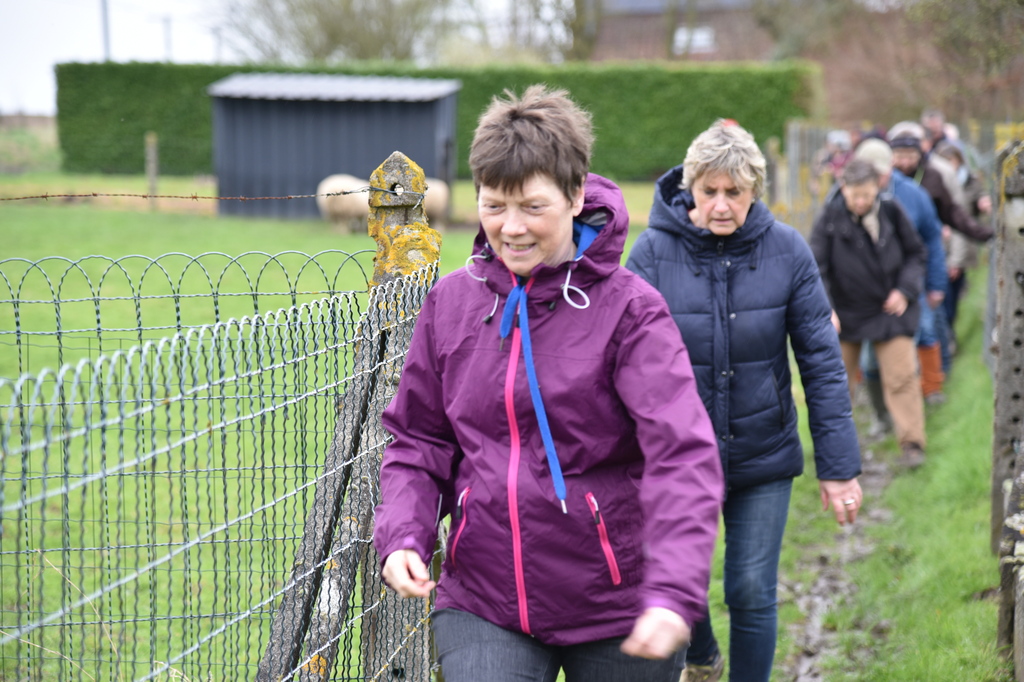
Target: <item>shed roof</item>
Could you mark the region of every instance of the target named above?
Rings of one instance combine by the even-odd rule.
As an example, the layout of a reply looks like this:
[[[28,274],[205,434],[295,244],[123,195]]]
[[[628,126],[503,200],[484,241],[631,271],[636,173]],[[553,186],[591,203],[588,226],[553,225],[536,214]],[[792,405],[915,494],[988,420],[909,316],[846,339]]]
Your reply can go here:
[[[461,89],[461,81],[455,80],[392,77],[289,73],[237,73],[211,84],[206,91],[213,97],[272,100],[351,101],[393,101],[422,102],[439,100]]]

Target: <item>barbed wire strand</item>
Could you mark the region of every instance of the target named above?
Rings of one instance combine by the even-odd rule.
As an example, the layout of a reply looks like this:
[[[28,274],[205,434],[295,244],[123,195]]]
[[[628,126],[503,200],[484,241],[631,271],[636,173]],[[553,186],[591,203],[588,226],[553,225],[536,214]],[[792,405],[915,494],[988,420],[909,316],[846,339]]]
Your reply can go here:
[[[6,201],[64,199],[107,197],[153,199],[175,199],[225,201],[285,200],[337,196],[374,191],[391,194],[398,196],[410,195],[419,197],[421,201],[426,194],[402,189],[390,189],[368,186],[358,189],[345,191],[316,194],[253,197],[239,196],[227,197],[215,196],[209,197],[196,194],[186,195],[157,195],[147,194],[91,192],[81,193],[53,194],[47,193],[36,195],[10,197],[0,197],[0,201]]]

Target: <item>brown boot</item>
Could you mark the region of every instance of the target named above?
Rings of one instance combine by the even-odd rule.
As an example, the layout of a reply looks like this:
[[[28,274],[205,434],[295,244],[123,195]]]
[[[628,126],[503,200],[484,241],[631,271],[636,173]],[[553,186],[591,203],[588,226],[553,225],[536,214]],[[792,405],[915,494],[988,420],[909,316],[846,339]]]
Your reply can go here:
[[[933,405],[945,402],[943,387],[945,376],[942,369],[940,344],[936,343],[930,346],[918,346],[917,350],[919,360],[922,391],[925,402]]]
[[[920,444],[911,442],[913,443],[905,443],[901,446],[902,454],[900,461],[900,465],[908,469],[915,469],[924,464],[926,458],[925,453]]]
[[[680,682],[718,682],[721,678],[724,672],[724,666],[725,662],[720,653],[716,653],[715,659],[710,664],[704,665],[695,665],[687,664],[680,678]]]

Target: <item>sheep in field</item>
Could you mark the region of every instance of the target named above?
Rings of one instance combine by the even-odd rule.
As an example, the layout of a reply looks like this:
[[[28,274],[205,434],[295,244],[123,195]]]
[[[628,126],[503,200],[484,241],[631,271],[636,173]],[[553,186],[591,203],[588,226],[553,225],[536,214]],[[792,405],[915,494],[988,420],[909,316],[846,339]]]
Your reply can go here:
[[[327,177],[319,183],[316,193],[317,206],[323,218],[345,232],[352,233],[366,232],[369,212],[368,195],[365,191],[349,194],[341,193],[368,187],[368,182],[347,174],[335,174]]]
[[[426,182],[428,188],[424,198],[424,210],[431,225],[435,229],[444,227],[449,218],[450,189],[447,183],[440,179],[427,177]]]

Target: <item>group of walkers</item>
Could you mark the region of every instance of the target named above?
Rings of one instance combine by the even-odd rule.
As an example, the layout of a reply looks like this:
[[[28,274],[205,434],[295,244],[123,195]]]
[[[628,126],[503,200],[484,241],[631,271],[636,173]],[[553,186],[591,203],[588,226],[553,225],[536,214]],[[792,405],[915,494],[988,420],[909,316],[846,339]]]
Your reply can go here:
[[[953,326],[969,268],[976,263],[978,246],[994,235],[986,217],[992,206],[978,177],[972,172],[955,128],[945,123],[940,111],[926,111],[921,122],[902,121],[885,132],[876,130],[862,137],[841,165],[833,166],[837,182],[815,222],[810,240],[834,309],[851,393],[862,380],[874,414],[873,435],[893,429],[903,452],[902,464],[913,469],[925,462],[925,404],[939,404],[946,400],[944,385],[957,346]]]
[[[692,142],[681,164],[658,179],[649,224],[621,265],[630,220],[619,187],[589,170],[593,137],[590,117],[563,92],[536,86],[495,99],[479,120],[469,155],[481,226],[466,267],[440,279],[422,306],[395,398],[383,415],[392,439],[383,458],[374,540],[387,584],[404,597],[426,597],[436,590],[432,625],[437,658],[446,682],[532,680],[663,682],[719,680],[727,662],[731,681],[768,681],[772,671],[777,635],[777,572],[793,480],[804,468],[790,360],[791,348],[803,387],[821,504],[842,525],[856,521],[862,503],[860,451],[850,403],[859,351],[871,341],[885,401],[902,444],[925,447],[913,341],[934,288],[921,229],[882,187],[917,186],[916,170],[880,172],[881,163],[852,154],[809,242],[795,229],[776,220],[763,201],[767,165],[753,137],[733,120],[718,120]],[[709,568],[721,518],[725,536],[724,588],[729,617],[729,654],[721,652],[708,613]],[[445,536],[443,566],[436,584],[429,568],[439,535]],[[936,207],[920,204],[935,231]],[[920,167],[930,168],[919,143]]]

